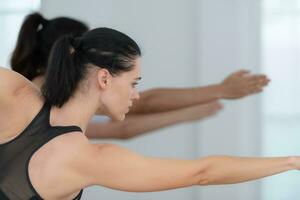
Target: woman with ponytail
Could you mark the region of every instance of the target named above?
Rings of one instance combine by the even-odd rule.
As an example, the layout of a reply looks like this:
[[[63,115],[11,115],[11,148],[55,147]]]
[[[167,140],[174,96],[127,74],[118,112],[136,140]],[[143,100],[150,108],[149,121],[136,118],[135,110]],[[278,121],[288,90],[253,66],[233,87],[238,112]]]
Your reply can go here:
[[[50,20],[45,19],[40,13],[34,13],[27,16],[21,27],[16,46],[13,52],[11,60],[11,65],[13,70],[21,74],[30,80],[34,81],[41,78],[40,76],[44,76],[47,64],[48,57],[51,49],[55,41],[64,35],[69,34],[76,36],[80,36],[81,35],[88,30],[88,26],[79,21],[64,17],[61,17]]]
[[[253,180],[292,170],[300,170],[300,156],[295,156],[271,158],[254,158],[223,156],[211,156],[193,160],[156,158],[143,156],[116,145],[100,143],[90,143],[84,133],[92,116],[97,111],[115,120],[122,121],[132,104],[139,96],[135,86],[141,78],[141,52],[135,41],[128,36],[118,31],[107,28],[97,28],[86,33],[81,37],[67,36],[59,39],[52,49],[44,83],[42,87],[42,93],[26,79],[19,74],[4,68],[0,68],[0,83],[2,87],[0,91],[0,194],[1,200],[55,199],[59,200],[80,199],[83,188],[94,185],[102,186],[118,190],[133,192],[146,192],[166,190],[197,185],[231,184]]]
[[[220,110],[220,106],[215,101],[221,98],[240,98],[261,91],[268,81],[265,76],[250,75],[243,70],[230,76],[220,84],[204,87],[178,89],[172,88],[157,88],[141,92],[139,101],[135,101],[130,112],[124,122],[109,121],[105,121],[94,120],[90,122],[85,134],[90,138],[113,138],[128,139],[157,129],[176,124],[186,122],[202,119],[213,115]],[[45,19],[40,13],[33,13],[26,18],[21,28],[17,44],[12,56],[11,63],[12,69],[21,74],[30,80],[40,88],[44,81],[45,73],[50,50],[55,42],[62,36],[67,35],[79,36],[88,30],[88,26],[79,21],[64,17],[60,17],[52,19]],[[62,70],[73,70],[67,68]]]

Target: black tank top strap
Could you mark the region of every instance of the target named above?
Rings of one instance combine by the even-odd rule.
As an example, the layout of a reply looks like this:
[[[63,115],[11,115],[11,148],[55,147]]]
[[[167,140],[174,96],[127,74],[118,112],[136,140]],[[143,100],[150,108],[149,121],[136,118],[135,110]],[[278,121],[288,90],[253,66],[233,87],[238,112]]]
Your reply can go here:
[[[51,107],[49,103],[45,102],[45,103],[42,110],[44,109],[47,110],[48,115],[48,119],[49,125],[52,129],[55,129],[57,134],[59,134],[73,132],[77,131],[78,132],[83,132],[81,128],[77,126],[73,125],[67,126],[51,126],[50,121],[50,115]]]
[[[54,137],[65,134],[72,132],[81,132],[82,134],[82,129],[80,127],[76,126],[52,126],[51,129],[53,133],[52,132],[52,137]]]
[[[78,132],[82,132],[82,129],[80,127],[76,126],[72,125],[74,126],[53,126],[52,128],[56,130],[57,131],[58,131],[62,133],[75,132],[75,131]]]
[[[46,101],[40,110],[21,134],[11,141],[0,146],[0,170],[5,173],[0,173],[0,200],[18,199],[41,200],[42,199],[33,187],[30,181],[28,171],[28,166],[31,158],[36,151],[54,138],[70,132],[82,132],[81,128],[77,126],[51,126],[49,122],[51,107]],[[78,200],[81,198],[83,190],[81,190],[74,200]]]
[[[81,192],[72,200],[80,200],[82,196],[83,192],[83,190],[79,191]]]

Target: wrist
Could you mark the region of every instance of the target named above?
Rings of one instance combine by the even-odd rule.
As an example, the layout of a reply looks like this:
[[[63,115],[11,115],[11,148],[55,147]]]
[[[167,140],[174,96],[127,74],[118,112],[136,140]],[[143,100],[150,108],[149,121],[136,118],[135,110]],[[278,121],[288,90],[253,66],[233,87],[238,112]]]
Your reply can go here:
[[[300,168],[300,157],[296,156],[292,156],[288,157],[288,165],[290,170],[299,170]]]
[[[216,92],[216,94],[215,92],[217,98],[219,99],[226,98],[226,92],[225,85],[222,83],[214,85]]]

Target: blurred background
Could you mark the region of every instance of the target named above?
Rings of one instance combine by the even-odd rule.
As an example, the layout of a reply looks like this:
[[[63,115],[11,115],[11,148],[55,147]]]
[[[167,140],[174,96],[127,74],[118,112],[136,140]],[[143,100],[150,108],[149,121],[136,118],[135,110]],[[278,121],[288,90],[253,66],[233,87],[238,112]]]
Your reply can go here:
[[[112,0],[108,1],[98,0],[0,0],[0,36],[1,40],[0,57],[0,65],[9,67],[9,60],[21,23],[26,15],[34,11],[40,11],[47,19],[59,16],[68,16],[84,21],[92,27],[109,27],[118,29],[134,38],[141,46],[143,53],[143,79],[140,89],[142,90],[154,87],[185,87],[205,85],[220,82],[230,73],[241,68],[248,69],[255,73],[266,73],[272,81],[263,94],[236,101],[222,101],[226,107],[218,116],[203,122],[179,125],[128,141],[112,141],[142,154],[152,156],[180,158],[194,158],[216,154],[242,156],[273,156],[300,155],[300,0],[131,0]],[[180,200],[217,200],[221,199],[240,200],[295,200],[300,198],[300,172],[294,171],[260,180],[242,184],[221,186],[197,187],[160,192],[146,193],[131,193],[116,191],[100,187],[93,187],[86,189],[83,196],[84,200],[104,199],[143,200],[165,199]]]

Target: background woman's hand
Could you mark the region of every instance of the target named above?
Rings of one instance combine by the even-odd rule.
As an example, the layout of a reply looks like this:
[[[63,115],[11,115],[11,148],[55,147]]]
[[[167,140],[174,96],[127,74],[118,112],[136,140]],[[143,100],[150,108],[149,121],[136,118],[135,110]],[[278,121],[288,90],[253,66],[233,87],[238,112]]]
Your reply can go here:
[[[250,71],[244,70],[240,70],[238,71],[233,73],[226,78],[221,84],[222,89],[223,97],[227,99],[232,99],[241,98],[252,94],[259,93],[262,91],[265,86],[267,86],[270,81],[267,76],[259,74],[250,74]]]

